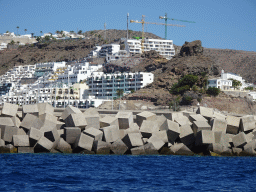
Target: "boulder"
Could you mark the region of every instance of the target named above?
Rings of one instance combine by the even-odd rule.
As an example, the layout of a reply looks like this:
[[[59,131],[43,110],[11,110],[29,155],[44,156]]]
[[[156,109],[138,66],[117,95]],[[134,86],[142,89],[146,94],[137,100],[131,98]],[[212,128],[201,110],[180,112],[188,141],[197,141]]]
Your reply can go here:
[[[129,112],[119,111],[116,116],[117,120],[118,118],[119,129],[126,129],[130,127],[133,122],[133,116],[132,112]]]
[[[98,113],[97,109],[93,108],[89,108],[85,110],[83,114],[86,116],[88,115],[88,116],[92,115],[96,115],[99,116],[99,111]]]
[[[180,51],[179,55],[183,57],[188,56],[195,56],[202,55],[203,53],[203,49],[202,44],[200,40],[194,40],[196,41],[189,42],[185,41],[185,42],[181,48]]]
[[[213,116],[213,118],[220,119],[220,120],[224,120],[225,121],[226,120],[226,116],[220,113],[214,111]]]
[[[192,125],[192,124],[187,117],[183,116],[184,117],[177,118],[173,121],[179,124],[179,126],[188,125],[186,124],[191,125]]]
[[[19,106],[15,104],[7,103],[5,102],[3,105],[1,115],[2,116],[15,117],[17,113],[18,107]]]
[[[139,127],[141,127],[143,121],[145,120],[149,120],[153,121],[156,120],[156,114],[146,111],[144,111],[142,112],[137,114],[136,116],[136,120]]]

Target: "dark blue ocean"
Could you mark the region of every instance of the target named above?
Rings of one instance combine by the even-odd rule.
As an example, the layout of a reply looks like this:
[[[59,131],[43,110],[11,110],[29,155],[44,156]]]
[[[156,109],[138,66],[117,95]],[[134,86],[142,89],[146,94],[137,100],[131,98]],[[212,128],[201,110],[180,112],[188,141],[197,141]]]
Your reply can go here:
[[[115,191],[180,191],[256,191],[256,158],[248,157],[205,157],[195,156],[191,157],[181,156],[117,156],[111,155],[107,156],[93,155],[80,155],[72,154],[68,155],[58,154],[0,154],[0,191],[29,191],[33,192],[38,191],[102,191],[106,192]]]

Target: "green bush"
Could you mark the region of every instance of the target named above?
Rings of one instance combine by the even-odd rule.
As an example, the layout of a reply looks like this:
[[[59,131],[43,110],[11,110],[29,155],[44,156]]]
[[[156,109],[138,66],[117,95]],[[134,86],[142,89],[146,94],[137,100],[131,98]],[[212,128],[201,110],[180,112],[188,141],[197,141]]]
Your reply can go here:
[[[245,90],[251,90],[255,89],[251,86],[247,87],[246,86]]]
[[[184,96],[182,99],[182,104],[186,105],[190,105],[192,102],[193,98],[190,96]]]
[[[191,74],[187,74],[189,75],[185,75],[179,82],[179,84],[180,86],[189,85],[190,88],[197,82],[198,78],[199,77]]]
[[[178,81],[178,83],[173,84],[171,88],[170,93],[177,95],[178,94],[185,94],[183,93],[189,90],[193,87],[198,80],[198,76],[192,75],[193,74],[189,74],[187,75],[186,75]]]
[[[210,95],[215,96],[219,95],[220,91],[220,89],[215,87],[209,87],[206,92],[206,93]]]

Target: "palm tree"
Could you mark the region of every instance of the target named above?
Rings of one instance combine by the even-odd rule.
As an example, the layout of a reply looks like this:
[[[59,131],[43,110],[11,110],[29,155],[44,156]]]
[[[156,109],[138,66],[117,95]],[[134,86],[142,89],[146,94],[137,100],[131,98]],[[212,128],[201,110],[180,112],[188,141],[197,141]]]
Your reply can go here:
[[[79,30],[78,33],[80,36],[82,34],[82,30]]]
[[[18,32],[19,26],[15,27],[17,28],[17,34],[18,36]]]
[[[28,29],[24,29],[26,35],[27,30]]]

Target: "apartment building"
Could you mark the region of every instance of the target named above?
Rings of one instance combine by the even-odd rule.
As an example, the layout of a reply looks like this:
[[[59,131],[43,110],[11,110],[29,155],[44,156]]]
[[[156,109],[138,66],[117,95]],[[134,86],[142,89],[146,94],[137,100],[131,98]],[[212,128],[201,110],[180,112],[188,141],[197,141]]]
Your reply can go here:
[[[99,99],[111,99],[117,97],[117,90],[120,89],[124,90],[124,94],[127,94],[140,89],[153,82],[154,80],[154,74],[145,72],[127,73],[105,74],[102,72],[93,72],[92,76],[88,78],[87,83],[89,87],[89,94],[94,96]]]
[[[145,51],[149,51],[154,50],[158,52],[159,54],[168,59],[170,59],[175,55],[175,51],[172,40],[153,39],[151,39],[145,38],[143,44],[141,39],[137,40],[138,39],[129,39],[124,41],[125,43],[125,49],[132,54],[140,54],[142,53],[142,49]]]
[[[216,79],[209,79],[208,82],[208,87],[212,87],[219,88],[221,90],[230,90],[232,86],[232,80],[223,79],[219,79],[215,78]]]
[[[108,55],[112,55],[120,51],[120,45],[118,44],[106,44],[102,45],[102,46],[99,52],[99,57],[106,57]]]

